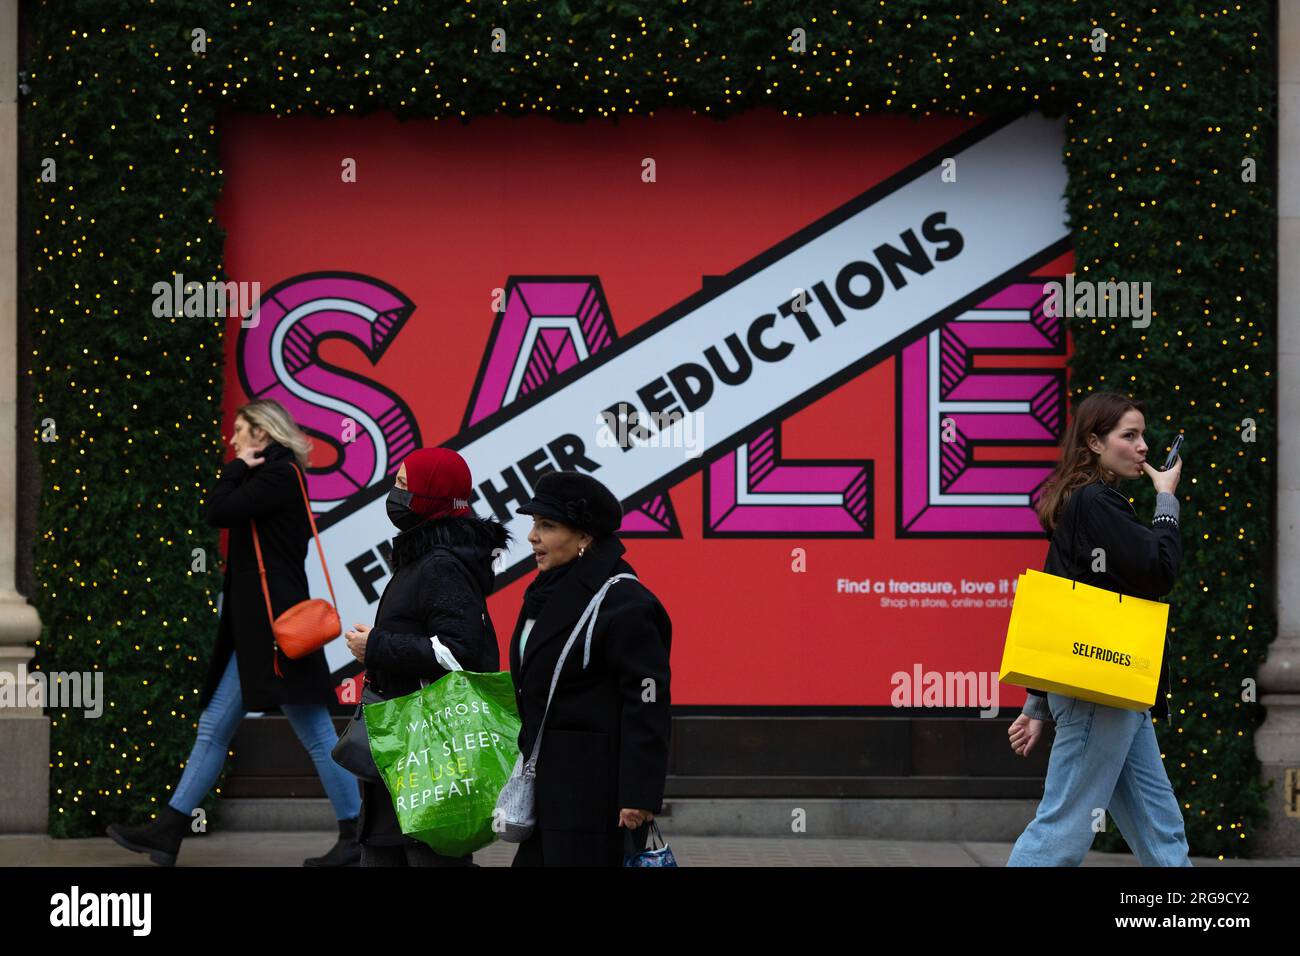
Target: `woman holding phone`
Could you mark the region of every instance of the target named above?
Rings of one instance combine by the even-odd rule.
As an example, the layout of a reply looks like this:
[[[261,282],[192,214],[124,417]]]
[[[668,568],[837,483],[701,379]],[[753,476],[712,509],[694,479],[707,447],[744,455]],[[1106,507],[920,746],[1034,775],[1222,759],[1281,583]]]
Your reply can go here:
[[[276,615],[310,597],[304,564],[312,532],[298,470],[306,469],[310,443],[283,406],[271,399],[245,404],[237,410],[231,446],[235,456],[225,464],[206,501],[207,522],[229,533],[218,637],[202,693],[196,739],[177,787],[153,823],[137,826],[109,825],[107,834],[125,849],[147,854],[154,863],[172,866],[191,827],[191,814],[214,786],[224,765],[230,742],[246,712],[279,709],[308,751],[338,819],[339,837],[327,854],[304,861],[308,866],[345,866],[358,864],[361,853],[355,834],[361,799],[354,779],[333,761],[331,752],[338,740],[328,707],[335,697],[323,649],[294,660],[281,653],[274,637],[254,548],[253,527],[255,523],[265,561],[268,596]]]
[[[1143,404],[1113,392],[1092,393],[1078,405],[1063,442],[1060,460],[1035,504],[1041,524],[1052,535],[1044,571],[1125,595],[1157,601],[1173,589],[1180,563],[1178,486],[1182,460],[1159,472],[1148,462]],[[1094,839],[1094,810],[1101,807],[1111,815],[1139,861],[1146,866],[1190,866],[1181,810],[1162,763],[1151,717],[1167,718],[1168,650],[1166,646],[1155,707],[1140,713],[1031,689],[1022,713],[1008,731],[1013,752],[1025,757],[1035,748],[1045,719],[1055,720],[1056,728],[1043,795],[1036,814],[1012,850],[1007,866],[1068,866],[1081,864]],[[1146,474],[1156,490],[1156,506],[1149,524],[1140,519],[1118,486]]]

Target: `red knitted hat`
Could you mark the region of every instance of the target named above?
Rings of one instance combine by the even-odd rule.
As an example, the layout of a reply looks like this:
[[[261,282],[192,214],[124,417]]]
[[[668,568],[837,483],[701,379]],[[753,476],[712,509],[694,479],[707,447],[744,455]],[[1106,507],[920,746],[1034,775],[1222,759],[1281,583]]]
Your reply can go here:
[[[456,451],[446,448],[437,447],[416,449],[402,461],[406,468],[407,486],[412,495],[411,509],[419,515],[429,518],[438,518],[448,516],[462,516],[470,513],[471,474],[467,463]]]

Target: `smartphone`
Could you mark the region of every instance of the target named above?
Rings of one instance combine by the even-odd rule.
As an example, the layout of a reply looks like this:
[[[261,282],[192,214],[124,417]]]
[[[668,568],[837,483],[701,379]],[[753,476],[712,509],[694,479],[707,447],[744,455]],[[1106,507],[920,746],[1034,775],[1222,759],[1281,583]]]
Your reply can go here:
[[[1179,434],[1174,439],[1171,450],[1161,471],[1167,471],[1172,467],[1178,458],[1183,440],[1183,435]]]

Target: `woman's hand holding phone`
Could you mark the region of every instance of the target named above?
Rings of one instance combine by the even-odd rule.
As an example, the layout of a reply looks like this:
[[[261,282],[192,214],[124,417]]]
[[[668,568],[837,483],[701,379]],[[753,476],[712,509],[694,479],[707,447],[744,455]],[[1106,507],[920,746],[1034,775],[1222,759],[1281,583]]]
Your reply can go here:
[[[1142,467],[1151,479],[1157,493],[1163,492],[1174,494],[1178,485],[1181,474],[1183,460],[1180,456],[1171,468],[1166,471],[1158,471],[1147,462],[1142,462]]]

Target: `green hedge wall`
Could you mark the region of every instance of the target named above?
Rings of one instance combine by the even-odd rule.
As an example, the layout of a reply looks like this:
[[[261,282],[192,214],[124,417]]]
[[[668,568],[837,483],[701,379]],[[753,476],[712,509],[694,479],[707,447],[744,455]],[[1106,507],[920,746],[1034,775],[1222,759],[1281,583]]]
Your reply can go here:
[[[223,183],[216,150],[222,110],[287,115],[389,111],[403,118],[462,118],[533,111],[578,123],[677,108],[722,118],[752,108],[779,109],[795,117],[827,113],[989,115],[1034,110],[1067,117],[1068,198],[1079,278],[1152,281],[1156,315],[1144,332],[1121,320],[1073,320],[1072,393],[1112,387],[1150,400],[1153,435],[1184,428],[1190,453],[1182,487],[1185,566],[1174,596],[1177,732],[1161,734],[1194,854],[1245,855],[1265,809],[1251,739],[1260,711],[1241,691],[1274,633],[1272,567],[1274,416],[1274,14],[1269,4],[997,2],[689,3],[466,2],[438,4],[325,0],[291,5],[205,0],[141,4],[61,0],[25,8],[32,32],[24,122],[23,225],[31,265],[21,294],[35,348],[25,359],[36,409],[31,428],[42,472],[34,599],[45,623],[37,660],[45,671],[104,669],[110,705],[99,721],[52,710],[51,833],[93,836],[110,820],[145,818],[165,802],[193,739],[203,667],[214,637],[219,578],[216,535],[199,520],[202,493],[221,461],[222,324],[217,320],[153,317],[151,285],[177,272],[201,280],[221,278],[223,234],[212,213]],[[505,52],[491,52],[493,28],[505,30]],[[206,549],[207,572],[194,571],[193,548]],[[44,159],[56,161],[54,182],[42,180]],[[1092,49],[1096,29],[1105,30],[1105,52]],[[196,52],[193,30],[203,29],[207,48]],[[1135,502],[1150,513],[1150,487]],[[1113,828],[1097,845],[1119,846]],[[789,49],[801,28],[807,49]]]

